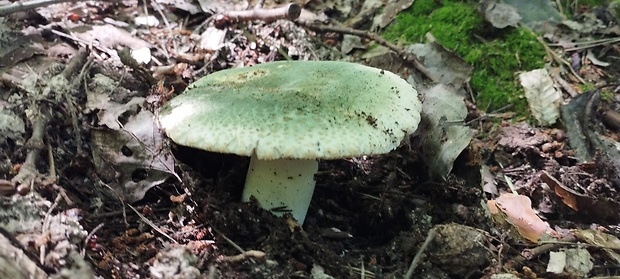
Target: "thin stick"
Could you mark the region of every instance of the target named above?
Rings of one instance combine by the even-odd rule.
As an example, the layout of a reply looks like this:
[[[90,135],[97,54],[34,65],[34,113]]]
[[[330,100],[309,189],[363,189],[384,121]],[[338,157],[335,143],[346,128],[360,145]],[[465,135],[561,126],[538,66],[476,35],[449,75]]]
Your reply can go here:
[[[481,115],[465,123],[464,125],[467,126],[476,121],[487,118],[494,117],[494,114],[500,113],[500,112],[512,107],[514,105],[510,104],[496,110],[489,113],[484,113]]]
[[[543,244],[531,249],[524,249],[521,253],[510,259],[502,266],[502,270],[513,270],[526,261],[535,257],[550,250],[554,249],[562,245],[556,244]]]
[[[88,243],[93,236],[94,236],[97,231],[101,229],[104,225],[104,223],[102,223],[97,226],[88,234],[84,240],[83,244],[84,244],[82,249],[80,253],[81,257],[85,255],[86,247],[88,247]]]
[[[227,237],[221,232],[212,226],[210,227],[223,238],[237,250],[242,254],[246,252],[246,251],[230,239]]]
[[[616,42],[620,39],[620,37],[615,37],[611,38],[599,39],[594,40],[580,41],[570,42],[570,44],[578,46],[588,45],[605,44]],[[550,43],[549,46],[557,47],[561,47],[565,45],[564,43]]]
[[[162,18],[165,25],[168,31],[168,38],[173,44],[173,49],[175,53],[178,53],[178,46],[177,42],[178,41],[173,38],[173,34],[174,32],[168,20],[161,7],[162,6],[155,2],[150,2],[151,6],[159,13]],[[169,55],[167,50],[166,49],[165,45],[162,45],[161,48],[167,58],[169,58]]]
[[[395,52],[399,57],[412,65],[417,70],[432,81],[435,82],[439,82],[438,78],[432,75],[429,71],[419,60],[415,55],[406,51],[402,48],[394,44],[389,42],[377,34],[369,31],[350,28],[315,24],[303,22],[298,22],[303,26],[314,31],[325,32],[334,32],[353,35],[372,40],[386,47]]]
[[[561,86],[570,96],[574,98],[578,96],[579,94],[572,88],[568,82],[563,79],[558,73],[553,73],[551,75],[555,82]]]
[[[50,234],[49,229],[51,225],[51,215],[54,209],[58,206],[60,201],[63,198],[59,195],[58,195],[46,213],[43,222],[41,235],[47,239],[40,245],[39,249],[40,263],[45,266],[45,253],[48,242],[50,242]]]
[[[226,11],[219,14],[225,17],[230,21],[236,22],[238,21],[242,21],[261,20],[267,22],[272,22],[276,20],[283,19],[293,20],[297,19],[300,15],[302,9],[300,5],[293,3],[280,7],[270,9],[256,8],[251,10],[235,11]]]
[[[96,186],[102,187],[102,186],[109,190],[111,194],[112,193],[118,199],[122,206],[122,212],[123,220],[127,228],[129,225],[129,224],[127,220],[127,215],[125,206],[126,204],[123,200],[122,198],[112,187],[100,180],[98,180],[97,183],[98,185]],[[136,209],[132,207],[132,209],[134,209],[135,210]]]
[[[39,25],[39,27],[51,32],[54,34],[59,36],[65,38],[69,39],[79,44],[83,44],[81,45],[88,48],[93,48],[98,50],[110,56],[114,56],[116,52],[111,49],[104,47],[96,45],[93,45],[92,42],[88,42],[72,35],[70,35],[42,25]],[[95,54],[94,51],[93,54]]]
[[[364,271],[360,268],[348,266],[345,266],[345,268],[347,268],[351,271],[356,273],[360,273],[361,274],[363,272],[365,277],[363,278],[375,278],[375,273],[371,272],[372,271],[366,270]]]
[[[131,205],[130,204],[126,204],[129,208],[133,210],[135,214],[137,214],[139,218],[154,230],[174,243],[178,243],[177,241],[162,230],[150,220],[147,218]]]
[[[365,279],[366,277],[366,275],[363,256],[361,258],[360,256],[361,268],[360,277],[361,279]]]
[[[406,279],[410,279],[412,276],[414,271],[419,264],[421,260],[423,252],[426,250],[430,243],[435,237],[436,233],[436,229],[432,228],[429,232],[424,242],[414,257],[408,270],[405,276],[403,277]]]
[[[580,83],[584,84],[586,83],[584,79],[578,75],[578,74],[573,68],[571,64],[565,59],[559,55],[552,49],[551,49],[541,37],[537,35],[532,31],[528,29],[529,30],[531,34],[533,34],[546,51],[551,57],[551,58],[559,64],[564,64],[570,71],[573,75]]]

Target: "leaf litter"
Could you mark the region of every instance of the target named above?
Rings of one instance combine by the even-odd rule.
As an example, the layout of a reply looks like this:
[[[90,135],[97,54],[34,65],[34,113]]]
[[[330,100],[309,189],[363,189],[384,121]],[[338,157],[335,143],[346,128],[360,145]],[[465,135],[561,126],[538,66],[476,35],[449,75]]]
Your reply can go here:
[[[618,167],[613,114],[617,89],[604,83],[617,74],[605,61],[613,61],[613,26],[604,14],[613,10],[580,10],[576,17],[541,31],[557,72],[549,75],[537,74],[537,87],[524,86],[533,116],[544,126],[557,121],[560,106],[562,121],[551,128],[533,127],[475,106],[475,93],[467,87],[472,67],[437,42],[408,46],[386,45],[361,32],[327,31],[318,31],[290,21],[203,21],[214,14],[257,9],[255,1],[159,1],[145,10],[133,1],[121,1],[117,6],[89,1],[74,7],[68,3],[39,8],[39,15],[52,22],[46,26],[7,20],[2,30],[10,51],[1,53],[3,80],[1,130],[6,138],[2,145],[2,185],[16,188],[2,200],[2,236],[3,251],[24,251],[29,256],[8,265],[29,267],[31,274],[113,278],[285,278],[309,276],[328,278],[392,278],[433,276],[441,278],[490,277],[506,269],[515,272],[582,277],[595,274],[591,264],[602,257],[617,261],[613,224],[618,223],[617,183]],[[398,73],[419,88],[429,88],[423,96],[427,126],[389,155],[321,162],[316,192],[306,223],[302,228],[289,219],[276,217],[252,203],[238,202],[248,161],[238,157],[196,151],[166,143],[156,127],[157,106],[197,78],[221,69],[285,59],[340,60],[359,61],[362,56],[368,64]],[[299,3],[304,20],[381,32],[404,8],[416,8],[416,1],[367,1],[358,6],[353,0]],[[488,19],[509,20],[493,24],[501,28],[513,28],[517,10],[522,21],[547,22],[550,18],[537,18],[513,0],[486,10]],[[541,235],[546,233],[567,242],[572,237],[591,244],[592,248],[567,249],[566,245]],[[585,80],[602,87],[575,97],[565,88],[583,92],[576,84]],[[133,49],[139,63],[128,65],[121,59],[124,46]],[[502,212],[493,221],[507,221],[508,226],[494,226],[485,211],[496,208]],[[89,48],[88,58],[69,66],[78,48]],[[163,85],[148,84],[142,75],[156,72]],[[529,250],[520,245],[524,239],[546,249]],[[514,205],[501,199],[510,196],[522,201]],[[276,5],[268,1],[260,8],[273,9]],[[428,84],[427,77],[435,77],[439,85]],[[415,59],[400,59],[408,51]],[[495,201],[495,206],[484,207],[487,201]],[[602,95],[613,95],[600,102]]]

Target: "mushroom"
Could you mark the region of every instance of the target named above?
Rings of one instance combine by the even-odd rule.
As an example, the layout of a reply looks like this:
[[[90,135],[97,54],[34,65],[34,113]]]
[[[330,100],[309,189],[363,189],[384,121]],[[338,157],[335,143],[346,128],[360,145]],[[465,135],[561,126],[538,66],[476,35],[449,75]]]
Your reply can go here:
[[[415,131],[419,122],[421,105],[416,91],[409,83],[390,72],[354,63],[330,61],[283,61],[266,63],[255,66],[225,70],[213,73],[191,84],[184,93],[172,99],[160,109],[159,119],[162,127],[169,138],[177,144],[213,152],[230,153],[251,157],[250,163],[242,196],[243,201],[248,201],[253,196],[264,209],[287,208],[299,223],[303,224],[315,187],[314,175],[318,169],[318,159],[334,159],[386,153],[396,148],[405,136]]]

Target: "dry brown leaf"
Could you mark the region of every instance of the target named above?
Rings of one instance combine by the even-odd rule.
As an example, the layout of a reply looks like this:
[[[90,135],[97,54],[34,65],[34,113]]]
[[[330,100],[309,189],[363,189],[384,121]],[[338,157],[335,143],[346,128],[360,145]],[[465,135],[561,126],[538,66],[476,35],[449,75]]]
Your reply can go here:
[[[555,233],[550,227],[548,223],[543,221],[537,216],[535,212],[531,207],[531,201],[528,197],[521,195],[509,193],[504,193],[494,200],[488,201],[489,208],[492,214],[498,214],[500,210],[505,215],[508,222],[518,230],[519,234],[529,241],[536,242],[545,234]]]
[[[555,194],[561,199],[563,203],[575,211],[579,211],[578,203],[577,198],[578,194],[568,188],[555,178],[545,171],[543,171],[541,175],[541,180],[551,187],[550,188],[554,190]]]

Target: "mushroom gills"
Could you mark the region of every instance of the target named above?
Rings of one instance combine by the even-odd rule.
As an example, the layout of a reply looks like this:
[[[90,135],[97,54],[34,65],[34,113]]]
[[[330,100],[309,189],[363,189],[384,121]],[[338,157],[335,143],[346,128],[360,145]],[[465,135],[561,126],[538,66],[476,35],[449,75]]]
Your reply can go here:
[[[256,199],[261,207],[267,209],[276,209],[283,208],[287,211],[273,210],[272,212],[277,215],[280,216],[289,211],[299,224],[303,224],[306,214],[312,198],[316,182],[314,176],[318,169],[318,161],[311,159],[289,159],[261,160],[257,158],[256,154],[252,154],[250,163],[246,179],[245,186],[242,197],[242,201],[249,201],[252,196]]]

